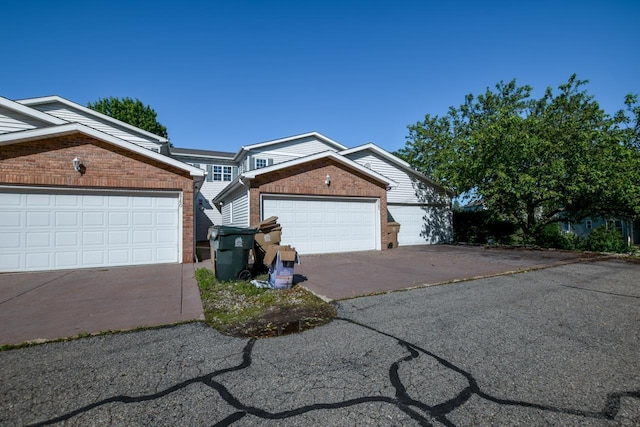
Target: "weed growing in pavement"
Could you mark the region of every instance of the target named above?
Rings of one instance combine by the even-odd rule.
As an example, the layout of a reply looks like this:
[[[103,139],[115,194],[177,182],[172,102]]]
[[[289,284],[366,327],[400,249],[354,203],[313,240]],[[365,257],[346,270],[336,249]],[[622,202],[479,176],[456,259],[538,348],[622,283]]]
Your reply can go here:
[[[336,308],[300,286],[295,286],[291,289],[281,290],[258,288],[248,282],[241,281],[220,283],[216,281],[214,274],[209,269],[204,268],[196,270],[196,276],[199,286],[207,323],[224,334],[243,337],[266,337],[304,330],[328,323],[336,316]]]

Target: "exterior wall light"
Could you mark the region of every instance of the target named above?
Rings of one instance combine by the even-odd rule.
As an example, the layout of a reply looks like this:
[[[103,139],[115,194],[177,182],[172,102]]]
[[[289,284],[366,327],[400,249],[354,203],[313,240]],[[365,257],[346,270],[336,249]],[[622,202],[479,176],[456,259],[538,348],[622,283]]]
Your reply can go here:
[[[325,185],[330,186],[331,182],[331,180],[330,175],[328,175],[326,176],[324,181]]]
[[[73,159],[73,166],[75,171],[77,172],[81,172],[81,166],[80,161],[77,156]]]

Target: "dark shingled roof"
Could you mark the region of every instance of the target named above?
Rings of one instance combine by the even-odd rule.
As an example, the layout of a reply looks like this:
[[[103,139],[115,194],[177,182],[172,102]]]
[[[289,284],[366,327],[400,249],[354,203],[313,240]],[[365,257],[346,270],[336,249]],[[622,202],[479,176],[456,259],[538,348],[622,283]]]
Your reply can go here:
[[[178,155],[187,156],[191,155],[198,156],[204,156],[220,158],[227,158],[232,159],[236,153],[232,152],[227,152],[207,150],[194,149],[182,148],[171,147],[170,151],[174,155]]]

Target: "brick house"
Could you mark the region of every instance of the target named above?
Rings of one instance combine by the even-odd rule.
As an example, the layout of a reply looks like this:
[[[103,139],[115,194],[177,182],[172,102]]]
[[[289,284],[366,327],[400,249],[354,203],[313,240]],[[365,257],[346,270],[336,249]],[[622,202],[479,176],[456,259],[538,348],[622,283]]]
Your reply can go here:
[[[0,97],[0,271],[26,271],[194,261],[194,199],[205,174],[202,170],[162,154],[167,151],[167,140],[57,97],[40,98],[15,102]]]

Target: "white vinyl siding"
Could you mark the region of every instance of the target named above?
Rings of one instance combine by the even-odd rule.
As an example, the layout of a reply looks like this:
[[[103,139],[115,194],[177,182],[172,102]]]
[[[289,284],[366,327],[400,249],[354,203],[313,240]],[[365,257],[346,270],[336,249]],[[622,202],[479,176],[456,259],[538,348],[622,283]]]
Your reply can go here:
[[[151,193],[68,190],[36,189],[5,189],[0,192],[0,271],[30,271],[179,262],[181,258],[182,230],[180,195],[176,193]]]
[[[446,243],[450,241],[452,237],[451,220],[451,212],[447,207],[405,205],[398,205],[388,204],[389,220],[400,223],[400,230],[398,236],[398,246],[428,244]]]
[[[40,121],[6,108],[0,106],[0,134],[15,132],[51,126]]]
[[[347,155],[348,158],[362,165],[369,164],[373,170],[399,184],[387,192],[387,203],[448,203],[448,197],[440,191],[435,191],[433,187],[426,185],[409,174],[391,163],[373,153],[369,150],[365,150],[352,153]]]
[[[227,225],[239,227],[249,227],[249,217],[248,190],[244,187],[242,187],[229,197],[229,201],[224,203],[222,207],[222,221],[223,225]]]
[[[113,136],[133,143],[146,148],[151,149],[157,152],[159,148],[162,144],[158,141],[140,134],[137,134],[124,128],[121,128],[114,124],[105,121],[101,121],[96,117],[87,115],[82,112],[74,110],[63,104],[55,103],[53,104],[48,104],[32,105],[33,108],[64,120],[71,122],[80,123]]]
[[[274,164],[276,164],[325,151],[337,151],[335,147],[312,136],[294,140],[256,148],[252,149],[240,159],[245,171],[255,169],[255,158],[268,159],[272,159]]]
[[[379,205],[376,199],[314,197],[289,197],[281,195],[264,195],[262,199],[262,220],[271,216],[277,216],[282,228],[282,243],[293,246],[301,254],[309,254],[343,252],[370,250],[380,249],[380,240]]]

